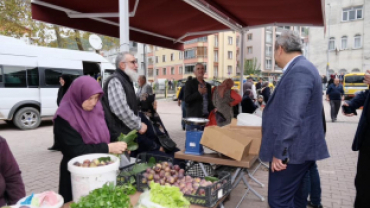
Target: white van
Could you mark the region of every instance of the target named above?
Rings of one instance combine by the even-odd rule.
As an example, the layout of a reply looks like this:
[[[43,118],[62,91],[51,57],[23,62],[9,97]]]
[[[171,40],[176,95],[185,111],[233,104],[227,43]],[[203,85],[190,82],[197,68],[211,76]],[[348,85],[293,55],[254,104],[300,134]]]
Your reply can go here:
[[[0,120],[4,120],[8,123],[13,123],[18,127],[23,130],[33,129],[39,126],[42,117],[50,117],[54,115],[57,109],[57,103],[56,103],[58,88],[60,87],[59,78],[62,74],[68,74],[73,78],[83,75],[89,75],[93,76],[99,73],[103,75],[103,80],[107,78],[105,75],[109,75],[115,70],[115,66],[103,57],[93,52],[85,52],[73,50],[60,49],[32,46],[19,41],[14,41],[14,39],[9,37],[0,36]]]

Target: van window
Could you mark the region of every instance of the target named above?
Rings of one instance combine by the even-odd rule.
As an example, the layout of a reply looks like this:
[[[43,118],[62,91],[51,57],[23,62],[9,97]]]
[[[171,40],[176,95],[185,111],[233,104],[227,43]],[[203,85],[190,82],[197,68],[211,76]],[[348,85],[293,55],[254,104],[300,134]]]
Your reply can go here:
[[[2,67],[0,65],[0,82],[3,82],[3,78]]]
[[[62,74],[62,70],[60,69],[45,69],[45,84],[48,85],[60,85],[59,80],[59,78]]]
[[[25,88],[27,87],[26,74],[26,70],[24,67],[12,66],[3,66],[4,78],[4,82],[5,80],[4,86],[7,88]]]
[[[345,83],[359,83],[364,84],[363,79],[364,81],[364,76],[354,75],[352,76],[346,76],[345,79]]]
[[[28,87],[39,87],[39,72],[37,67],[35,68],[27,69],[27,79]]]
[[[72,81],[78,77],[84,74],[82,70],[72,69],[52,69],[48,68],[50,69],[45,69],[45,84],[51,86],[58,86],[60,85],[59,81],[59,77],[64,74],[70,75]]]

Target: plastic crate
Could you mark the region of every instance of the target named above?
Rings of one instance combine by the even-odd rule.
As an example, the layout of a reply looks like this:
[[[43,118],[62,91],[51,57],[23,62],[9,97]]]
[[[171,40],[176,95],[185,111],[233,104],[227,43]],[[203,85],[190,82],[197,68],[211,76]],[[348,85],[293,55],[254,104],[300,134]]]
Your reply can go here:
[[[173,163],[173,158],[165,156],[147,153],[142,153],[137,156],[135,164],[132,164],[125,166],[120,168],[120,171],[117,177],[117,186],[118,186],[129,183],[138,185],[137,184],[138,178],[137,176],[142,174],[131,175],[127,175],[126,173],[132,171],[136,163],[137,164],[146,163],[153,157],[156,161],[156,163],[163,162],[168,162]]]
[[[194,204],[205,207],[214,207],[219,200],[226,195],[230,194],[231,188],[231,177],[230,173],[226,172],[220,172],[218,176],[219,180],[218,182],[213,184],[213,185],[206,187],[202,187],[198,188],[196,195],[186,195],[185,193],[184,197],[192,204]],[[197,195],[201,189],[205,190],[205,195],[203,196],[199,196]],[[217,189],[217,184],[221,184],[221,187]]]
[[[205,177],[204,173],[202,169],[199,164],[200,163],[193,162],[189,162],[187,165],[185,172],[186,172],[186,175],[190,175],[192,176],[194,175],[200,177]],[[208,176],[213,176],[215,175],[215,171],[212,167],[211,164],[205,163],[203,163],[203,165]]]
[[[185,150],[185,154],[199,155],[203,155],[204,154],[204,150],[202,145],[200,143],[203,133],[203,131],[187,131],[186,133]]]
[[[199,206],[208,207],[213,207],[218,201],[220,199],[231,192],[231,177],[230,173],[226,172],[220,172],[218,176],[219,180],[219,181],[209,186],[205,187],[199,187],[196,193],[196,195],[188,195],[184,194],[184,197],[192,204],[201,205]],[[141,192],[145,190],[145,189],[149,189],[149,186],[146,182],[145,184],[141,182],[143,178],[142,174],[138,174],[137,177],[137,190]],[[200,196],[198,195],[201,190],[204,190],[205,194],[204,196]],[[197,175],[190,175],[190,176],[194,177],[205,178]],[[217,189],[218,184],[221,184],[221,187]]]

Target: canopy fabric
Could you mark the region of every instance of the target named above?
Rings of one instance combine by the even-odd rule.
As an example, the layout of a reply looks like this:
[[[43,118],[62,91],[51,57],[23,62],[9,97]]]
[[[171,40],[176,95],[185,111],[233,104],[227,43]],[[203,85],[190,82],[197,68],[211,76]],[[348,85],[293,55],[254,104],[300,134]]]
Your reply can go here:
[[[140,0],[137,9],[135,16],[129,18],[130,30],[130,39],[133,41],[150,44],[173,49],[182,50],[184,41],[209,34],[204,33],[200,34],[195,32],[214,31],[221,31],[232,30],[225,23],[214,17],[210,13],[204,10],[210,9],[215,14],[238,26],[241,30],[257,26],[280,23],[290,25],[294,24],[324,26],[323,0],[262,0],[258,1],[254,0]],[[101,18],[104,22],[89,18],[70,18],[65,10],[83,13],[118,13],[119,5],[118,0],[33,0],[32,5],[32,17],[37,20],[58,25],[109,36],[115,37],[119,37],[119,17]],[[136,0],[129,0],[130,10],[133,11]],[[42,5],[36,2],[47,3],[56,7]],[[196,35],[183,37],[188,33],[196,33]],[[197,7],[198,4],[202,5],[202,9]],[[141,31],[146,31],[151,33],[144,33]]]

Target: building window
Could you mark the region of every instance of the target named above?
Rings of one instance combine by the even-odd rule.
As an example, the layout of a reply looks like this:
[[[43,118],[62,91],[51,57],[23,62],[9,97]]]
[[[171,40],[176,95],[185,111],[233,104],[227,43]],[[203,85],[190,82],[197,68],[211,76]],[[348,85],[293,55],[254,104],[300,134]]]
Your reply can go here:
[[[174,67],[171,67],[171,75],[174,75],[175,74],[175,70]]]
[[[271,69],[272,67],[272,62],[271,58],[266,58],[266,69]]]
[[[362,47],[362,42],[361,35],[355,35],[354,40],[354,49],[357,49]]]
[[[155,63],[158,63],[158,56],[156,56],[155,59]]]
[[[192,74],[194,70],[194,65],[186,65],[185,68],[185,74]]]
[[[184,53],[184,58],[186,59],[190,59],[195,58],[195,51],[197,50],[194,49],[190,49],[192,50],[186,50]]]
[[[160,75],[159,74],[159,69],[156,69],[156,76]]]
[[[247,47],[247,54],[252,54],[253,52],[253,47],[251,46],[249,47]]]
[[[166,55],[162,55],[162,62],[166,62]]]
[[[182,60],[184,56],[183,51],[179,51],[179,60]]]
[[[266,45],[266,56],[272,56],[272,46],[270,45]]]
[[[232,66],[230,65],[228,65],[228,74],[231,75],[232,71]]]
[[[214,77],[218,77],[218,66],[214,66]]]
[[[163,75],[164,75],[168,74],[166,72],[166,68],[163,68]]]
[[[328,45],[329,48],[327,49],[331,50],[335,50],[335,38],[333,37],[329,39],[329,47]]]
[[[341,39],[341,49],[343,50],[347,49],[347,36],[343,36]]]
[[[266,31],[266,42],[268,43],[272,43],[272,32],[270,31]]]
[[[232,59],[233,58],[232,51],[228,51],[228,59]]]
[[[218,35],[215,35],[215,47],[218,47]]]
[[[156,45],[154,48],[155,51],[158,51],[158,47]]]
[[[183,67],[181,65],[179,68],[179,73],[180,75],[183,74]]]
[[[294,26],[293,29],[294,31],[299,32],[299,26]]]
[[[171,53],[170,58],[171,61],[174,61],[174,55],[175,54]]]
[[[214,52],[214,62],[218,62],[218,52],[216,49]]]
[[[253,34],[247,34],[247,40],[250,41],[252,40],[253,36]]]
[[[231,45],[233,44],[233,38],[232,37],[228,37],[228,44]]]
[[[362,19],[363,17],[363,7],[361,6],[359,7],[355,7],[344,9],[343,8],[342,17],[342,21],[352,21],[358,19]]]
[[[272,30],[272,26],[268,26],[267,28],[266,26],[266,30],[270,30],[271,31]]]

